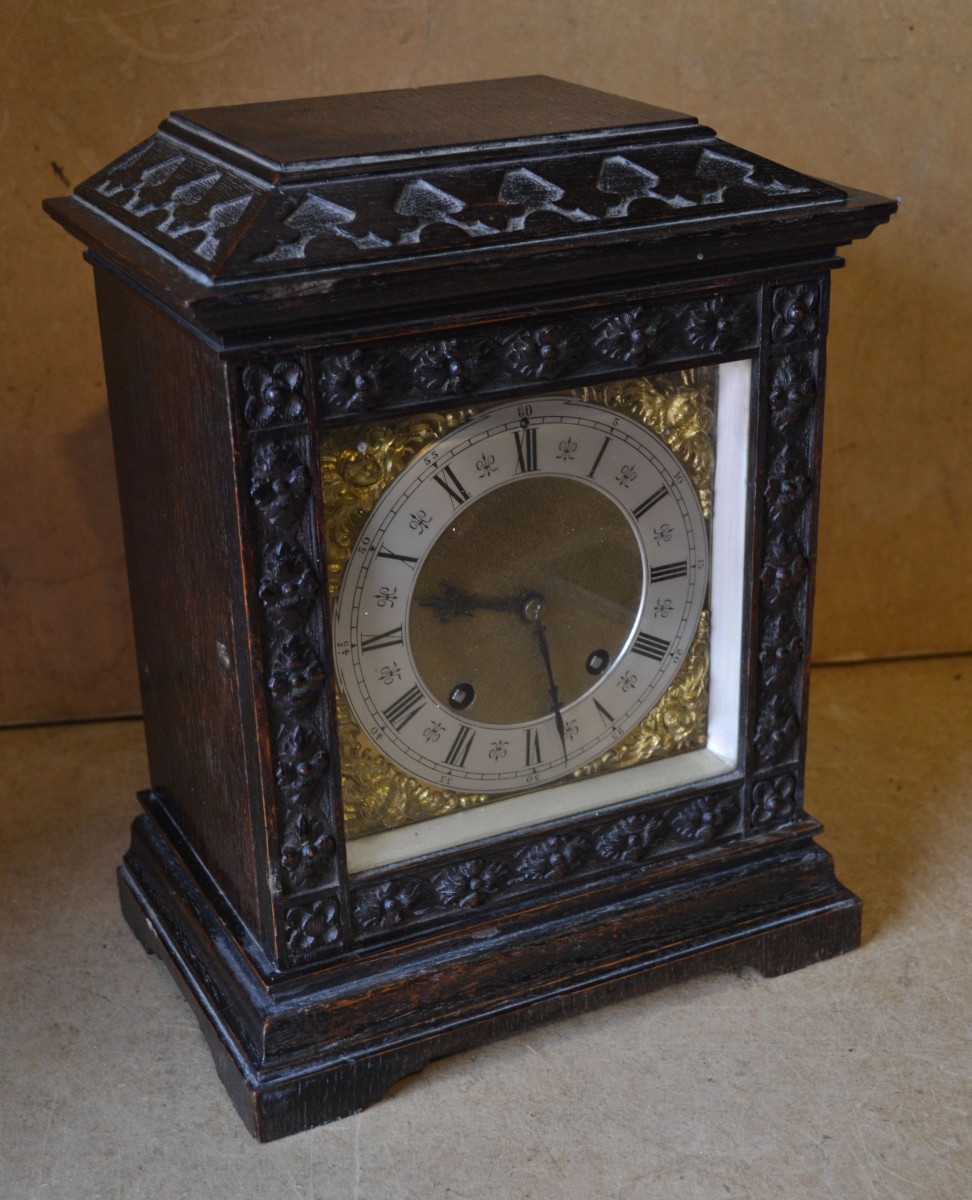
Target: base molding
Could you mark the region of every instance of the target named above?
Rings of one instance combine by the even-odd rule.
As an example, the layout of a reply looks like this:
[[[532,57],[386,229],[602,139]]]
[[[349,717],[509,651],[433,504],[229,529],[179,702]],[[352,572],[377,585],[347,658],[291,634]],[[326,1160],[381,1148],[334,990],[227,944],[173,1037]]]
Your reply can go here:
[[[542,1021],[579,1012],[711,972],[753,968],[767,976],[785,973],[855,948],[860,942],[861,901],[835,880],[830,856],[807,837],[780,842],[673,884],[647,888],[621,902],[605,903],[584,912],[534,914],[528,923],[493,918],[475,929],[425,939],[417,946],[380,950],[269,980],[259,976],[150,817],[136,820],[132,846],[119,872],[122,910],[141,944],[165,963],[196,1013],[221,1078],[250,1132],[265,1142],[352,1114],[380,1099],[393,1084],[439,1058],[528,1028]]]

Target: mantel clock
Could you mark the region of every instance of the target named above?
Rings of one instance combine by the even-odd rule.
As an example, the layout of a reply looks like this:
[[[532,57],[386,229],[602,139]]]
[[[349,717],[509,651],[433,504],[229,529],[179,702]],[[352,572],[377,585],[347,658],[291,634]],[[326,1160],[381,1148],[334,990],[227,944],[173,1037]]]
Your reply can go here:
[[[839,248],[890,218],[894,202],[819,181],[725,143],[691,117],[549,79],[532,78],[186,111],[47,210],[87,245],[97,287],[152,782],[119,875],[124,913],[140,939],[169,965],[198,1016],[222,1076],[250,1130],[267,1140],[357,1111],[433,1058],[577,1009],[715,969],[791,970],[857,945],[860,902],[839,884],[803,805],[803,767],[829,276]]]

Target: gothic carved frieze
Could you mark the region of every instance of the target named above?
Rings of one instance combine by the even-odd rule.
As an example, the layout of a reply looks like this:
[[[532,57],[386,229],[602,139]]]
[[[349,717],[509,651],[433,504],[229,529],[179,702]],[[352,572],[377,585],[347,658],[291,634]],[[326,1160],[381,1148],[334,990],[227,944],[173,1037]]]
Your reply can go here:
[[[348,176],[330,171],[321,180],[296,183],[249,175],[221,159],[219,145],[205,151],[168,132],[157,134],[78,187],[78,196],[109,218],[213,278],[244,277],[319,266],[419,254],[455,246],[496,245],[614,229],[631,230],[738,211],[769,210],[840,203],[845,193],[710,137],[610,151],[591,149],[555,156],[486,160],[474,166],[456,162],[413,174],[393,169]],[[807,318],[798,318],[799,296],[776,315],[780,339],[808,335]]]

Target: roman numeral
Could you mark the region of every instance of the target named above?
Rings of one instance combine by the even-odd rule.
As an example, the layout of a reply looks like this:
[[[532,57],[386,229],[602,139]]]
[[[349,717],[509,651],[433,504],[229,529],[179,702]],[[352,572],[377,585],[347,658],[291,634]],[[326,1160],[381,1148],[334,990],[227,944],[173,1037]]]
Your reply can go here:
[[[397,645],[403,644],[403,635],[402,626],[400,625],[386,631],[371,635],[362,634],[360,648],[362,652],[378,649],[382,649]]]
[[[457,508],[464,502],[469,499],[469,495],[450,466],[445,466],[442,473],[436,473],[433,477],[438,484],[446,491],[453,503],[453,508]]]
[[[639,633],[635,639],[632,649],[636,653],[660,663],[670,645],[670,642],[658,637],[644,633]]]
[[[541,756],[539,742],[539,730],[525,730],[526,742],[526,766],[540,765],[543,761]]]
[[[377,551],[376,557],[399,561],[404,563],[413,569],[418,560],[416,557],[397,554],[383,547]]]
[[[399,733],[405,726],[425,705],[425,698],[416,684],[382,712],[384,716]]]
[[[592,467],[588,474],[588,478],[593,478],[610,441],[610,436],[606,436],[595,459]]]
[[[538,470],[537,433],[536,427],[514,432],[517,456],[517,473],[524,473]]]
[[[650,568],[650,582],[655,583],[667,580],[685,577],[687,574],[687,560],[678,561]]]
[[[447,765],[464,767],[475,733],[473,729],[469,727],[461,726],[454,740],[444,761]]]
[[[599,701],[595,697],[594,701],[595,707],[607,726],[614,724],[614,718]]]
[[[663,485],[638,506],[634,511],[635,518],[639,519],[653,507],[661,501],[668,493],[667,487]]]

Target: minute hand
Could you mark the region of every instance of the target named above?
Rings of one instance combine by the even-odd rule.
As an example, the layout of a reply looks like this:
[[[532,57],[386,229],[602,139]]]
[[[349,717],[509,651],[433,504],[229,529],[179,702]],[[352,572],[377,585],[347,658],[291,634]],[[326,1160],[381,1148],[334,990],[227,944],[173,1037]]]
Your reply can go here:
[[[546,635],[546,630],[538,610],[533,622],[534,628],[543,662],[546,670],[549,687],[549,694],[552,704],[555,723],[562,745],[565,763],[568,756],[566,741],[566,730],[559,698],[559,691],[554,678],[549,647]]]

